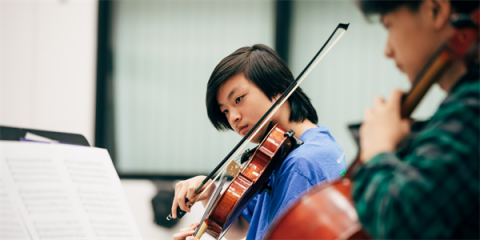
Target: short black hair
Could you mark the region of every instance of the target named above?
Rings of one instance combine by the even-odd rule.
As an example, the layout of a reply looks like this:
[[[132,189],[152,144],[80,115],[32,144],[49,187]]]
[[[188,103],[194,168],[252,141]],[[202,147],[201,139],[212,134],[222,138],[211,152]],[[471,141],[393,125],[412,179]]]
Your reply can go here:
[[[357,4],[362,12],[367,17],[378,14],[382,16],[389,13],[394,11],[401,7],[406,7],[413,11],[417,11],[423,0],[357,0]],[[478,9],[480,3],[476,0],[450,0],[451,5],[453,10],[458,13],[471,13],[473,10]]]
[[[285,63],[274,50],[263,44],[257,44],[250,47],[242,47],[223,59],[214,69],[207,84],[206,101],[207,114],[211,122],[217,130],[225,130],[232,129],[226,117],[220,110],[217,98],[217,94],[220,87],[232,77],[238,74],[243,73],[247,79],[253,82],[271,100],[277,95],[283,93],[294,80],[293,75]],[[307,96],[299,86],[289,98],[288,102],[290,106],[290,114],[289,121],[294,122],[302,122],[307,119],[316,124],[318,121],[318,117],[316,111]]]

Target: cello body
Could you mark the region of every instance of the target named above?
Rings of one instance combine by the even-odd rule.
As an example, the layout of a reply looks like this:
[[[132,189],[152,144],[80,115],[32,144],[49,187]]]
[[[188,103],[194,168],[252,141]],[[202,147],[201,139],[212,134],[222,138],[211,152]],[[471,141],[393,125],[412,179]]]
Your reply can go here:
[[[351,198],[351,181],[347,178],[342,178],[331,183],[317,187],[305,195],[290,208],[275,224],[275,230],[268,233],[266,239],[309,239],[369,239],[370,237],[363,231],[358,219],[358,216]]]

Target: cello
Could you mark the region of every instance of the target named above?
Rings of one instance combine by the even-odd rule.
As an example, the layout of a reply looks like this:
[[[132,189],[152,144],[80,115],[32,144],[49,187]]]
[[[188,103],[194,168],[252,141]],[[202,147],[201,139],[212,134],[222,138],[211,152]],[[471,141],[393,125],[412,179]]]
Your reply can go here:
[[[217,238],[221,238],[228,229],[243,208],[249,201],[252,197],[265,188],[263,186],[276,165],[281,164],[282,159],[298,144],[296,139],[292,138],[294,133],[291,131],[287,131],[279,126],[274,126],[267,135],[268,135],[256,149],[254,155],[242,169],[240,173],[234,174],[234,179],[227,189],[216,201],[211,210],[207,209],[210,213],[207,221],[202,221],[207,227],[206,232]],[[326,54],[321,55],[322,50],[328,45],[327,41],[314,58],[299,76],[285,91],[249,132],[244,138],[252,139],[263,127],[288,98],[297,89],[299,85]],[[329,41],[338,30],[343,31],[340,36],[344,34],[348,26],[345,24],[339,24],[329,39]],[[196,189],[193,198],[199,199],[201,198],[196,196],[198,189],[203,189],[202,183]],[[211,174],[202,181],[216,180],[211,178]],[[327,52],[334,46],[332,45],[327,48]],[[215,170],[212,173],[224,172]],[[340,37],[335,40],[336,44]],[[229,167],[233,162],[228,163]],[[253,130],[253,135],[249,136]],[[224,164],[222,162],[219,166]]]
[[[358,217],[352,197],[352,182],[353,174],[361,163],[360,154],[358,156],[349,168],[345,176],[337,181],[319,186],[300,198],[284,215],[277,219],[268,232],[265,239],[367,239],[371,237],[363,229]],[[452,37],[436,51],[413,82],[411,90],[404,96],[401,106],[401,118],[408,118],[431,86],[441,77],[443,73],[453,66],[456,61],[462,61],[468,64],[478,60],[479,23],[480,13],[478,9],[470,15],[454,15],[451,20],[456,29]]]

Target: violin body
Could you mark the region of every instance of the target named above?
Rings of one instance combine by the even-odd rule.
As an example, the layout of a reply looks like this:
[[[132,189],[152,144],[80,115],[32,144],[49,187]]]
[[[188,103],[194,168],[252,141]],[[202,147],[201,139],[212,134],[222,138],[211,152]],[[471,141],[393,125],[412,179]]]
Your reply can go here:
[[[256,150],[243,169],[237,174],[221,196],[215,202],[208,217],[205,221],[208,225],[206,232],[215,238],[220,239],[239,215],[248,202],[258,193],[262,191],[269,177],[276,165],[281,163],[286,156],[292,149],[293,144],[289,138],[285,136],[286,130],[276,125],[270,131]]]

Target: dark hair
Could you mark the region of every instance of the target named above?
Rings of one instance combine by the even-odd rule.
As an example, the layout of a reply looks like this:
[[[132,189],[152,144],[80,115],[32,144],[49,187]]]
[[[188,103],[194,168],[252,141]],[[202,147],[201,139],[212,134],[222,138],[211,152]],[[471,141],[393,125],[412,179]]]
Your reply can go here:
[[[238,74],[243,73],[247,79],[251,81],[262,90],[271,101],[277,94],[282,94],[294,80],[292,73],[284,62],[274,50],[262,44],[257,44],[250,47],[242,47],[223,59],[216,67],[211,75],[207,85],[206,100],[207,113],[210,120],[216,129],[221,130],[227,130],[231,128],[226,117],[220,110],[217,98],[217,94],[220,87],[228,80],[232,77]],[[288,102],[290,106],[290,114],[289,121],[297,122],[301,122],[307,119],[314,123],[318,123],[318,117],[316,111],[307,96],[300,87],[289,97]]]
[[[357,4],[364,15],[368,17],[372,15],[378,14],[381,16],[394,11],[403,6],[407,7],[413,11],[417,11],[419,7],[423,0],[357,0]],[[458,13],[470,13],[479,7],[479,2],[476,0],[450,0],[451,5],[453,10]]]

